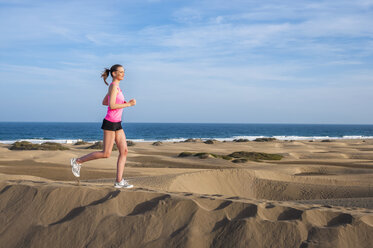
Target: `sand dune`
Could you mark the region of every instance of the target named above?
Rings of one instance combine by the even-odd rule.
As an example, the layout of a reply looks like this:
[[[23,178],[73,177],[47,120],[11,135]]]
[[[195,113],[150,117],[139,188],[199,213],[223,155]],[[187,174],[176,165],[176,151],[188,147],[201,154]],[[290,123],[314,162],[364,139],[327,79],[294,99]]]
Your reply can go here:
[[[1,213],[0,240],[9,247],[365,247],[372,242],[373,216],[367,215],[360,210],[336,210],[316,205],[308,205],[261,201],[255,201],[239,198],[224,198],[210,195],[163,193],[151,192],[139,189],[129,190],[115,190],[110,187],[91,184],[79,187],[66,183],[52,184],[44,182],[24,182],[21,184],[17,182],[3,182],[0,188],[1,200],[0,205]]]
[[[344,182],[339,183],[335,180],[333,186],[330,179],[322,180],[296,180],[292,177],[288,177],[289,181],[278,175],[278,173],[270,175],[266,172],[266,178],[262,178],[255,171],[246,169],[236,169],[207,170],[196,172],[160,177],[137,178],[131,181],[135,184],[144,187],[158,190],[165,190],[173,192],[191,192],[201,194],[218,194],[228,196],[236,196],[248,198],[274,200],[300,200],[319,199],[365,197],[373,197],[373,188],[368,187],[361,185],[358,186],[348,185]]]
[[[76,147],[69,144],[70,151],[9,151],[6,145],[0,145],[0,247],[194,247],[370,247],[373,242],[373,162],[371,152],[373,141],[344,140],[330,142],[286,141],[237,143],[233,142],[221,142],[211,145],[200,143],[166,143],[156,147],[148,143],[139,143],[130,150],[125,176],[136,188],[129,190],[118,190],[113,188],[117,151],[110,158],[87,163],[82,168],[80,182],[72,176],[68,158],[87,153],[83,146]],[[253,151],[283,154],[284,158],[279,161],[251,161],[241,164],[236,164],[226,160],[211,157],[204,159],[193,157],[179,158],[178,154],[183,151],[196,152],[209,152],[222,155],[237,151]]]

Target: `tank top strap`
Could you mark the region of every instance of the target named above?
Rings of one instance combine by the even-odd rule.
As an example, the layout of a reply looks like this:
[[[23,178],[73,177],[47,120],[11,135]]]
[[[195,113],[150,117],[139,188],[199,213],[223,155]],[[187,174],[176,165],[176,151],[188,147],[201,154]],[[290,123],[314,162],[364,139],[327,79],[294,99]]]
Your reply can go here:
[[[118,85],[116,86],[119,91],[122,92],[119,86]],[[110,85],[112,85],[114,83],[112,82]]]

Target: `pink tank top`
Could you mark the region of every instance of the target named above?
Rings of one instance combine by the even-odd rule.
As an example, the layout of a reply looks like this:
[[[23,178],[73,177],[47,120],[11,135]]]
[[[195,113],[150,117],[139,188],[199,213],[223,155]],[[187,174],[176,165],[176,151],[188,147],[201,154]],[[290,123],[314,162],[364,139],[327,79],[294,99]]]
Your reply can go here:
[[[107,113],[105,117],[105,119],[111,122],[121,122],[122,116],[123,108],[117,109],[111,109],[110,106],[110,96],[108,96],[108,102],[109,104]],[[116,104],[121,104],[126,103],[124,96],[120,88],[117,85],[118,92],[116,98]],[[113,84],[112,82],[110,85]]]

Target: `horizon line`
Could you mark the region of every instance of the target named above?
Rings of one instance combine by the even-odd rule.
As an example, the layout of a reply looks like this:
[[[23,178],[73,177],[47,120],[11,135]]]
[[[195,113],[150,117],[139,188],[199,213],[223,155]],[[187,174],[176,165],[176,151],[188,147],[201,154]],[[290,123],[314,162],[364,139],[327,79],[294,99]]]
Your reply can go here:
[[[285,125],[373,125],[373,123],[293,123],[265,122],[259,123],[261,122],[238,122],[234,123],[230,122],[126,122],[124,123],[131,124],[254,124]],[[101,121],[79,121],[81,122],[73,121],[0,121],[0,123],[101,123]]]

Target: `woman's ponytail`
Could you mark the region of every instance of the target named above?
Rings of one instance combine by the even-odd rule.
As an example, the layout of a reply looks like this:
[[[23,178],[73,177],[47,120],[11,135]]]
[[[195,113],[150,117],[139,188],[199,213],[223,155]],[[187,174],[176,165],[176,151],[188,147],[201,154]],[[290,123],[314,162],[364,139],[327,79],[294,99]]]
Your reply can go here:
[[[106,67],[104,71],[101,75],[101,76],[103,79],[106,85],[110,85],[106,82],[107,77],[108,78],[110,71],[111,70],[107,68]]]
[[[101,76],[103,79],[106,85],[110,85],[106,82],[106,78],[107,79],[109,75],[113,77],[112,73],[116,71],[118,71],[116,70],[120,67],[124,67],[122,65],[117,64],[113,65],[110,69],[107,68],[106,67],[103,73],[102,72]]]

